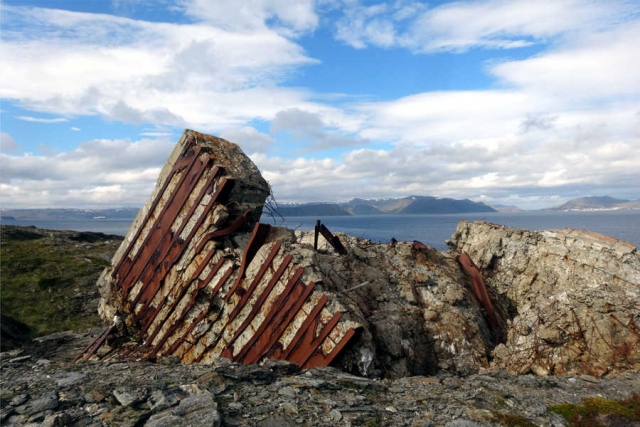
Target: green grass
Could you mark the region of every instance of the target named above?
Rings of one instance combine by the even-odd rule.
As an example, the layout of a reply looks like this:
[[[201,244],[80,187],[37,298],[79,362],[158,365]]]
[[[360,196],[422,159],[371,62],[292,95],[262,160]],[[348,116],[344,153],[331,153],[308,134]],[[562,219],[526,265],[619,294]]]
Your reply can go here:
[[[113,254],[121,241],[114,239],[105,239],[92,243],[74,241],[68,238],[74,233],[64,232],[54,232],[53,236],[48,232],[32,229],[25,239],[25,233],[14,232],[24,230],[13,227],[2,227],[0,251],[0,305],[3,315],[11,317],[29,326],[33,337],[44,335],[65,330],[77,330],[99,325],[101,322],[96,312],[86,310],[86,302],[99,297],[95,283],[101,272],[109,263],[105,258]],[[32,234],[39,233],[44,237],[38,238]]]
[[[556,405],[549,407],[549,411],[557,413],[561,415],[569,422],[571,427],[602,427],[627,425],[632,422],[640,422],[640,394],[633,394],[630,398],[622,400],[610,400],[599,397],[586,398],[582,400],[582,404],[571,404],[565,403]]]
[[[496,411],[491,411],[493,418],[493,420],[503,426],[510,427],[535,427],[537,426],[527,419],[523,417],[518,415],[505,413]]]

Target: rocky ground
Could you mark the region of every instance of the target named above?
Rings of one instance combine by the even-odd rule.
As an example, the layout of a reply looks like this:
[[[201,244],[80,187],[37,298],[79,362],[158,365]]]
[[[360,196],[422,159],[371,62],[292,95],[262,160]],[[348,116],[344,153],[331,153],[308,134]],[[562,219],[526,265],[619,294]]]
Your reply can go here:
[[[453,427],[496,426],[561,426],[570,425],[562,416],[548,409],[554,405],[565,403],[579,404],[582,398],[591,397],[620,400],[640,391],[640,378],[635,372],[604,378],[585,376],[555,376],[513,375],[503,370],[485,372],[459,377],[443,371],[433,376],[419,376],[390,380],[378,380],[349,375],[334,368],[316,368],[302,372],[295,364],[271,361],[262,366],[222,363],[215,367],[204,365],[181,365],[170,359],[155,364],[147,362],[73,362],[73,358],[99,330],[83,333],[61,333],[38,339],[22,352],[6,352],[1,355],[1,420],[2,425],[89,426],[279,426],[448,426]],[[638,426],[639,401],[636,396],[636,421],[619,415],[600,416],[601,425],[618,426]]]

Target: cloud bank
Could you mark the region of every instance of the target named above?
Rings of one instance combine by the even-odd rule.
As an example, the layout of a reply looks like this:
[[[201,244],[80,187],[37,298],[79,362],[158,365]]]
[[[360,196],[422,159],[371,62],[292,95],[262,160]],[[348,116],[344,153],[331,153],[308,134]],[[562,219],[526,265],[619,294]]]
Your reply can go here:
[[[640,8],[632,1],[595,2],[588,0],[531,1],[463,1],[430,7],[420,2],[299,1],[255,0],[244,9],[232,2],[180,1],[172,7],[182,15],[181,22],[154,22],[110,15],[4,5],[0,97],[34,113],[17,118],[41,125],[83,116],[176,130],[185,127],[216,133],[241,145],[258,165],[280,201],[334,201],[357,197],[394,197],[415,194],[460,197],[537,209],[591,193],[636,199],[640,197],[640,63],[636,48],[640,35]],[[0,163],[0,205],[22,207],[109,205],[136,206],[144,202],[172,146],[165,131],[145,131],[138,139],[88,141],[74,149],[43,156],[19,152],[20,135],[3,133]],[[347,102],[335,102],[330,95],[286,83],[310,67],[322,67],[322,59],[305,51],[305,38],[319,37],[321,31],[331,34],[337,44],[384,53],[390,49],[424,57],[442,54],[459,55],[478,50],[501,53],[483,65],[492,85],[475,89],[427,91],[381,100],[371,93],[366,101],[354,96]],[[524,47],[537,47],[534,54],[512,60],[508,53]],[[36,113],[50,113],[63,118],[39,119]]]

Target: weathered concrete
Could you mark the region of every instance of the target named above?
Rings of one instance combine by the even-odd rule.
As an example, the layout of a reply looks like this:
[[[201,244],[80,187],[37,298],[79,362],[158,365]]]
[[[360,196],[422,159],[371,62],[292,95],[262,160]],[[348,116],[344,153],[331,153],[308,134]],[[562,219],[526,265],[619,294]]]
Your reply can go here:
[[[184,363],[214,363],[219,356],[245,363],[256,363],[266,357],[291,360],[305,367],[329,364],[352,337],[359,325],[342,314],[346,311],[333,297],[317,291],[303,268],[296,264],[273,236],[270,226],[257,223],[270,190],[256,167],[236,144],[211,136],[187,130],[174,150],[160,176],[154,191],[136,219],[112,262],[112,267],[105,270],[98,283],[103,297],[100,306],[100,315],[113,324],[94,345],[85,351],[84,358],[91,357],[97,349],[99,357],[155,359],[175,355]]]

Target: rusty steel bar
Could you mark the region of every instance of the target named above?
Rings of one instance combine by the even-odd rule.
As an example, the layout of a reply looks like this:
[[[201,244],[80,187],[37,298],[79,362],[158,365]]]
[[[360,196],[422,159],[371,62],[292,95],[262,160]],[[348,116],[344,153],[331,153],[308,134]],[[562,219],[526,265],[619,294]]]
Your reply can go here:
[[[131,288],[136,284],[139,279],[150,267],[155,257],[159,255],[163,249],[166,242],[170,240],[170,230],[171,226],[175,221],[189,196],[189,192],[185,191],[174,191],[170,198],[164,206],[162,211],[137,254],[131,268],[124,274],[119,277],[125,297],[127,297]],[[185,182],[194,180],[197,182],[205,171],[210,160],[207,157],[204,162],[200,162],[200,167],[194,168],[195,162],[189,170],[185,171],[181,177],[180,182],[176,188],[181,188]],[[180,197],[176,198],[176,193],[181,193]],[[213,171],[217,174],[217,169]]]
[[[315,317],[313,321],[306,324],[306,329],[303,334],[297,345],[289,355],[287,359],[302,366],[306,363],[313,353],[329,334],[341,318],[342,313],[338,312],[337,311],[328,323],[322,326],[320,333],[316,337],[316,332],[320,323],[320,318],[319,314]],[[324,297],[318,304],[324,306],[327,301]]]
[[[247,210],[239,217],[229,226],[224,229],[218,230],[211,232],[204,236],[198,245],[196,249],[196,253],[200,253],[204,247],[209,241],[222,237],[226,236],[235,232],[242,225],[246,222],[248,216],[251,212],[251,210]]]
[[[468,254],[462,252],[456,259],[463,269],[469,276],[473,285],[475,295],[486,314],[487,319],[492,328],[496,328],[499,324],[494,307],[489,296],[480,271],[470,258]]]
[[[349,328],[343,337],[337,345],[333,348],[329,354],[324,355],[320,347],[308,360],[302,367],[304,369],[309,369],[318,366],[328,366],[342,350],[355,334],[355,330],[353,328]]]
[[[195,304],[198,293],[208,282],[208,280],[199,280],[198,285],[191,295],[188,303],[176,320],[173,320],[173,324],[163,336],[159,344],[156,345],[155,348],[160,348],[168,338],[181,324],[186,315]],[[191,285],[199,276],[207,265],[215,253],[215,251],[211,251],[191,278],[183,288],[179,297],[174,300],[164,320],[169,319],[174,311],[185,295]],[[163,322],[161,322],[150,336],[145,340],[151,345],[158,333],[162,330]],[[218,261],[207,276],[212,278],[225,261],[222,256]],[[146,329],[152,322],[156,320],[157,316],[161,312],[158,310],[153,319],[148,321]]]
[[[272,308],[274,315],[271,320],[262,331],[255,334],[258,338],[251,347],[246,346],[245,357],[237,357],[234,359],[246,364],[253,363],[258,363],[262,358],[277,342],[302,307],[314,288],[315,284],[311,283],[307,286],[298,280],[295,284],[291,292],[283,300],[281,304],[275,304]]]
[[[317,251],[318,247],[318,239],[320,231],[321,220],[318,219],[314,228],[314,251]]]
[[[173,354],[180,346],[195,327],[207,316],[218,291],[229,278],[234,271],[234,267],[229,267],[223,276],[218,282],[213,291],[209,301],[209,307],[196,317],[182,336],[175,341],[170,347],[165,354]],[[206,349],[199,357],[196,361],[199,361],[206,352]]]
[[[306,335],[307,331],[311,324],[315,322],[328,300],[328,296],[323,295],[316,303],[313,309],[309,313],[307,317],[296,333],[296,334],[289,344],[287,348],[282,350],[282,354],[276,357],[289,360],[290,355],[300,346]]]
[[[146,285],[150,275],[157,269],[159,264],[165,259],[167,253],[176,242],[187,223],[188,219],[182,222],[176,233],[172,235],[170,229],[178,215],[182,206],[178,206],[175,216],[170,222],[162,222],[159,217],[156,226],[160,233],[164,230],[161,240],[155,244],[151,242],[146,262],[142,269],[136,274],[136,278],[132,282],[131,287],[135,285],[139,279]],[[190,209],[189,214],[193,213],[205,195],[208,187],[218,176],[223,169],[216,166],[212,171],[204,186],[198,195]],[[140,292],[131,304],[131,312],[142,295]],[[225,182],[223,177],[220,185]],[[177,188],[176,192],[181,191]]]
[[[419,251],[424,250],[429,248],[430,247],[421,242],[416,240],[415,239],[412,243],[412,249],[416,251]]]
[[[275,286],[280,280],[292,259],[291,255],[287,253],[278,269],[274,274],[265,288],[254,304],[252,310],[252,314],[249,315],[237,329],[235,334],[229,343],[230,346],[241,334],[253,320],[256,313],[257,314],[262,307],[264,303]]]
[[[230,314],[229,318],[229,322],[232,322],[245,305],[252,295],[269,267],[270,267],[282,244],[278,241],[273,246],[269,254],[251,283]]]
[[[288,297],[291,292],[296,286],[302,276],[304,271],[300,266],[291,278],[283,291],[273,304],[269,312],[256,332],[238,353],[236,359],[242,358],[249,351],[251,347],[260,337],[276,315]],[[233,355],[231,348],[235,340],[235,336],[223,352],[223,354]],[[239,327],[236,333],[236,337],[240,336],[243,331]],[[245,322],[248,327],[249,322]],[[228,357],[233,360],[233,357]]]
[[[141,222],[132,240],[130,241],[134,242],[138,240],[141,233],[156,208],[168,186],[177,172],[178,172],[190,163],[183,160],[188,158],[188,156],[183,155],[174,166],[172,170],[165,180],[161,188],[157,194],[145,216]],[[115,278],[134,246],[133,244],[128,246],[122,257],[112,271],[112,277]],[[191,137],[186,141],[185,150],[187,150],[193,142],[194,138]],[[200,147],[197,147],[194,154],[192,161],[197,159],[200,152]],[[188,152],[184,153],[184,154],[188,154]]]
[[[159,290],[167,274],[182,254],[188,245],[184,242],[190,242],[206,217],[206,215],[212,208],[215,203],[218,203],[218,198],[227,190],[228,184],[233,181],[223,178],[218,185],[216,192],[213,194],[203,213],[193,227],[185,241],[180,238],[180,234],[186,224],[186,220],[175,234],[168,248],[156,263],[155,268],[149,270],[141,280],[146,286],[136,297],[130,306],[132,313],[140,300],[144,306],[135,319],[138,320],[144,312]],[[204,197],[205,186],[200,196]],[[193,211],[199,203],[194,203]]]
[[[87,359],[93,355],[97,350],[104,342],[115,326],[115,322],[111,326],[107,327],[100,333],[96,339],[89,344],[79,355],[75,357],[73,363],[77,362],[80,358]]]
[[[235,292],[239,290],[241,284],[244,279],[245,272],[248,266],[266,239],[271,229],[271,226],[267,224],[256,223],[253,230],[250,238],[247,244],[239,270],[237,278],[234,284],[224,297],[225,301],[228,301]]]
[[[319,224],[319,230],[320,232],[334,249],[341,255],[345,255],[348,253],[344,247],[338,237],[333,235],[327,228],[324,224]]]

